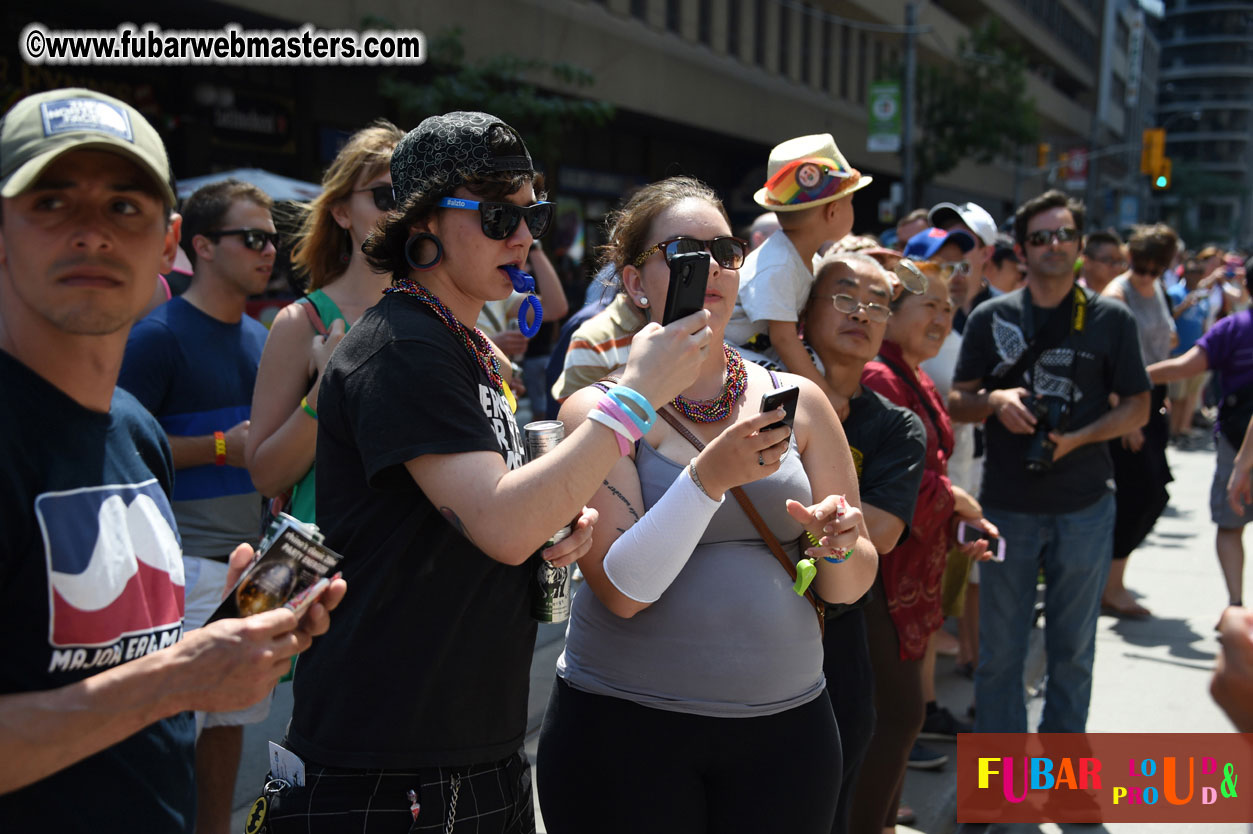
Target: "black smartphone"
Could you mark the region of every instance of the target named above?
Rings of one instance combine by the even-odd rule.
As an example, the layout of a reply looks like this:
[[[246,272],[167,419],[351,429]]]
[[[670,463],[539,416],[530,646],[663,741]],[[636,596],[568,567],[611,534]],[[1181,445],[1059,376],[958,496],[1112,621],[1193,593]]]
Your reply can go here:
[[[785,408],[785,415],[782,420],[771,424],[763,428],[762,431],[773,429],[785,426],[792,429],[799,396],[799,388],[794,385],[776,389],[763,395],[760,409],[762,413],[776,409],[781,406]]]
[[[709,271],[709,254],[703,251],[678,254],[672,256],[669,262],[670,278],[663,314],[662,324],[665,325],[703,309],[705,294]]]

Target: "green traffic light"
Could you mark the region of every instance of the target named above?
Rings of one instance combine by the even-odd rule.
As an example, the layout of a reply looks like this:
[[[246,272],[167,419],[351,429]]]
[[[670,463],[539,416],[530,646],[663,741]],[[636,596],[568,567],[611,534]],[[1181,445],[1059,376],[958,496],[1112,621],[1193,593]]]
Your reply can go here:
[[[1155,183],[1158,188],[1165,188],[1168,183],[1168,179],[1164,176],[1157,176]]]

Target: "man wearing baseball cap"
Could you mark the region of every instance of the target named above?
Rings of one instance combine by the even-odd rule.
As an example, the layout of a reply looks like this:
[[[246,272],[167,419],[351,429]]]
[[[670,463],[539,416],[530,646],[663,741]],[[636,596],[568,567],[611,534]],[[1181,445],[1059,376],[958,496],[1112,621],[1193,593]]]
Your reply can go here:
[[[834,400],[838,399],[812,361],[799,336],[797,326],[801,313],[807,305],[814,280],[813,259],[825,242],[840,240],[851,231],[854,220],[852,194],[872,183],[873,177],[865,176],[848,164],[829,133],[793,138],[773,148],[769,157],[766,184],[754,194],[754,202],[777,215],[781,227],[749,254],[740,271],[740,288],[733,314],[726,329],[726,341],[779,360],[786,370],[809,378]]]
[[[965,297],[959,300],[954,293],[953,299],[956,309],[953,329],[959,334],[963,332],[965,323],[971,310],[990,295],[980,295],[985,277],[985,266],[995,249],[998,228],[993,218],[984,208],[972,202],[960,204],[942,202],[933,206],[928,215],[930,225],[948,231],[959,229],[971,235],[977,245],[966,254],[965,259],[968,265]]]
[[[267,694],[295,654],[329,626],[328,614],[346,590],[340,583],[299,623],[287,609],[218,622],[182,637],[184,573],[169,497],[172,475],[170,452],[155,421],[115,383],[130,327],[153,293],[157,273],[171,267],[179,237],[168,161],[159,135],[135,109],[116,99],[83,89],[61,89],[22,99],[5,114],[0,126],[0,384],[8,394],[0,408],[0,456],[7,462],[0,489],[0,624],[6,636],[6,657],[0,675],[0,819],[52,831],[191,831],[194,810],[192,709],[218,710],[245,707]],[[241,547],[231,557],[238,570],[251,558],[251,548]]]

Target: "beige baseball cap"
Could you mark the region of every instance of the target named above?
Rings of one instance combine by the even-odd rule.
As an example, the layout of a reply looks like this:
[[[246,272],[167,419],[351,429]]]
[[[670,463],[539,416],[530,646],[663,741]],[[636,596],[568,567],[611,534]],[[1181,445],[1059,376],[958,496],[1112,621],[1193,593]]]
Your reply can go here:
[[[172,207],[177,202],[170,184],[170,166],[163,142],[151,124],[133,107],[113,97],[82,88],[65,88],[29,96],[17,102],[3,117],[0,127],[0,197],[15,197],[31,187],[45,168],[61,155],[72,150],[92,149],[118,153],[132,160],[152,177],[166,203]]]

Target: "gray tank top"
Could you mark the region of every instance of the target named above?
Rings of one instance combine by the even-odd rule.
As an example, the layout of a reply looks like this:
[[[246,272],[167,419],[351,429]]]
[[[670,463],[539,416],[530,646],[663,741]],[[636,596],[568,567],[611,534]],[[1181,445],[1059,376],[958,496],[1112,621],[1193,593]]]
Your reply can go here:
[[[810,602],[793,592],[791,580],[733,497],[728,493],[683,569],[658,601],[628,620],[612,614],[586,585],[574,597],[564,652],[557,662],[557,674],[575,688],[665,710],[716,717],[748,717],[778,713],[810,701],[824,691],[823,650],[816,616]],[[812,504],[811,489],[793,439],[789,455],[775,475],[743,487],[761,515],[795,561],[803,556],[794,542],[804,529],[785,512],[786,498]],[[636,459],[646,508],[654,505],[684,469],[641,441]]]
[[[1123,274],[1112,281],[1122,290],[1126,304],[1136,319],[1142,356],[1146,366],[1163,360],[1169,357],[1175,326],[1160,282],[1155,280],[1153,297],[1143,297],[1131,284],[1130,279]]]

